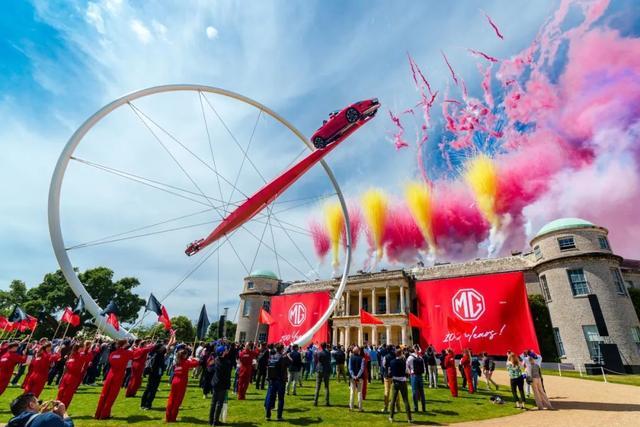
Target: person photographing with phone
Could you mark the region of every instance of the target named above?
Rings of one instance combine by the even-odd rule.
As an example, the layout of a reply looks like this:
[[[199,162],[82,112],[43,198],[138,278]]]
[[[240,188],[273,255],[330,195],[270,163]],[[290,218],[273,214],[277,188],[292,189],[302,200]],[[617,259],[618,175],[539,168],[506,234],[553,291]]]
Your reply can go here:
[[[55,400],[49,401],[44,403],[36,398],[32,393],[25,393],[12,401],[10,405],[11,412],[14,416],[7,425],[7,427],[74,427],[72,419],[68,417],[65,405],[59,401]]]

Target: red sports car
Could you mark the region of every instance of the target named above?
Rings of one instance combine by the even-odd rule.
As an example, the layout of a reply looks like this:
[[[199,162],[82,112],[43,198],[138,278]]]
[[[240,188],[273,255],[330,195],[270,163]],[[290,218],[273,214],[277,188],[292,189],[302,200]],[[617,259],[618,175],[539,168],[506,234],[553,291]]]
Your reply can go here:
[[[375,116],[380,104],[377,98],[357,102],[341,110],[330,113],[329,119],[324,121],[322,126],[312,135],[311,141],[317,149],[323,149],[329,144],[337,140],[347,136],[356,130],[363,124]]]

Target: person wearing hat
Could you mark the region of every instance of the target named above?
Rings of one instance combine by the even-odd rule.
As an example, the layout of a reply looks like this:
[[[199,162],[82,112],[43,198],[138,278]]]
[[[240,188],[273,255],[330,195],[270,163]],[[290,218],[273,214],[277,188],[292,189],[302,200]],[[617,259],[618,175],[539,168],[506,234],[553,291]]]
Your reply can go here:
[[[14,417],[8,421],[7,427],[73,427],[73,421],[67,415],[65,405],[58,401],[50,401],[43,405],[32,393],[25,393],[13,400],[9,406]]]
[[[213,365],[206,367],[213,372],[211,383],[213,392],[211,402],[209,418],[209,424],[213,426],[222,425],[220,420],[224,404],[229,390],[231,386],[231,375],[235,361],[235,355],[231,348],[228,348],[223,345],[219,345],[215,350],[216,356]]]

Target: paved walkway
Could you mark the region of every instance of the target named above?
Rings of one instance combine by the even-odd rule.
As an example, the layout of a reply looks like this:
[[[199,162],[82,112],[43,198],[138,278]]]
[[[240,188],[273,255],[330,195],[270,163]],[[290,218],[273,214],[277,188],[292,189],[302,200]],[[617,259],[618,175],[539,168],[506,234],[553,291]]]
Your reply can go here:
[[[545,387],[552,404],[558,410],[554,411],[539,411],[535,408],[517,415],[482,421],[456,424],[456,426],[516,426],[520,427],[533,426],[545,426],[549,427],[568,426],[578,426],[582,427],[591,426],[623,426],[628,427],[640,425],[640,387],[553,376],[545,376]],[[508,384],[507,373],[502,371],[493,376],[499,384]],[[504,404],[513,404],[511,401]]]

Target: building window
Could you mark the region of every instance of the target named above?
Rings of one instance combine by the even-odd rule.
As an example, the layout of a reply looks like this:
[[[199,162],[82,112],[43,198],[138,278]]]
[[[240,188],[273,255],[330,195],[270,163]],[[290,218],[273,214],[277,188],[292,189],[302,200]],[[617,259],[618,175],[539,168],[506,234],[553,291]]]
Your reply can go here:
[[[573,236],[570,236],[566,237],[558,238],[558,242],[560,250],[565,250],[574,249],[576,248],[574,238]]]
[[[259,342],[266,342],[267,338],[267,333],[263,333],[265,332],[259,334],[258,339]]]
[[[541,250],[539,246],[540,245],[536,245],[533,249],[534,249],[534,253],[536,260],[539,260],[543,258]]]
[[[550,292],[548,286],[547,280],[545,275],[541,275],[540,278],[540,282],[542,293],[543,296],[546,302],[550,302],[551,300]]]
[[[634,284],[633,281],[629,280],[625,281],[625,282],[628,289],[633,288],[634,288]]]
[[[240,331],[239,337],[239,341],[242,342],[246,341],[246,332],[242,331],[241,333]]]
[[[611,268],[611,273],[617,294],[622,295],[626,295],[627,293],[626,292],[625,285],[620,272],[619,269],[615,268]]]
[[[253,281],[249,281],[248,283],[247,281],[247,289],[254,289],[254,283]]]
[[[596,363],[601,363],[602,357],[600,351],[600,345],[603,341],[599,334],[596,325],[584,325],[583,330],[588,347],[591,359]]]
[[[584,273],[583,269],[571,269],[567,271],[569,280],[573,296],[588,295],[590,291]]]
[[[378,298],[378,302],[377,313],[381,313],[382,314],[386,313],[386,296],[379,296]]]
[[[251,301],[247,300],[245,300],[243,304],[243,309],[242,314],[244,317],[248,317],[250,315],[251,309]]]
[[[262,302],[262,307],[265,311],[270,312],[270,300],[266,300]]]
[[[606,250],[610,250],[610,247],[608,241],[606,237],[601,236],[597,238],[599,243],[600,249]]]
[[[640,355],[640,327],[632,327],[631,330],[632,335],[632,339],[636,346],[637,351]]]
[[[362,306],[365,311],[370,311],[369,308],[368,299],[367,297],[363,297],[362,302]]]
[[[565,352],[563,343],[560,335],[559,328],[553,328],[554,337],[559,357],[563,357],[566,355]]]

